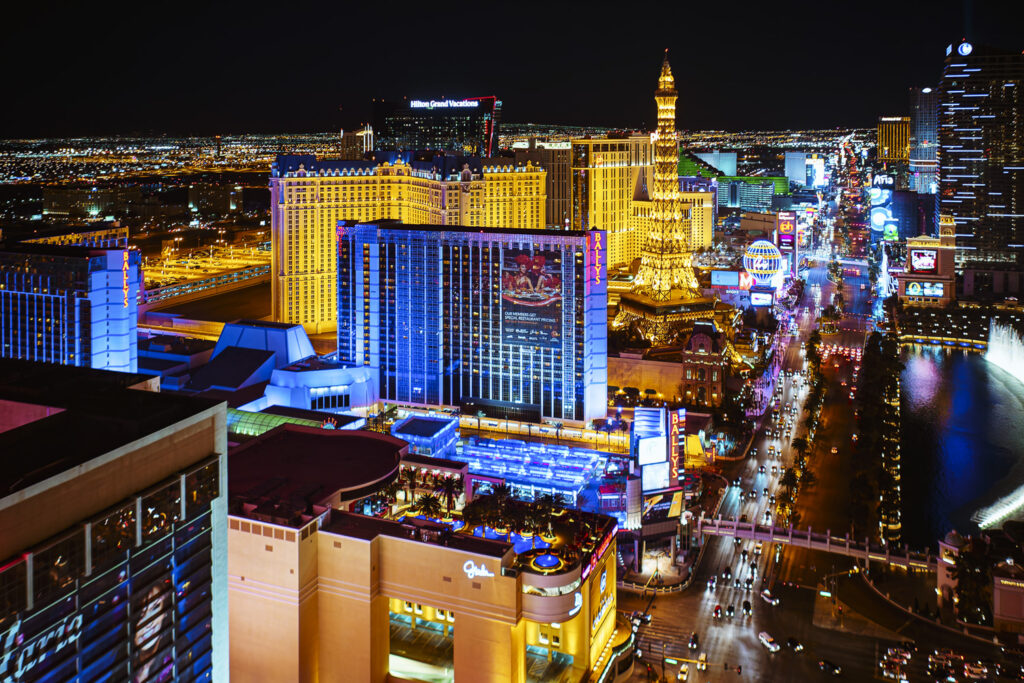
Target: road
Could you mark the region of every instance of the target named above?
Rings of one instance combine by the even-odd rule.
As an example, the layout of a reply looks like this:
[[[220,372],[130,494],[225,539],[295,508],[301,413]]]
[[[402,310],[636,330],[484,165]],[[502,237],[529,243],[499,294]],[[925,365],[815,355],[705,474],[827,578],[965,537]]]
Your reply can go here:
[[[652,622],[641,626],[638,633],[639,652],[655,674],[673,679],[681,664],[662,665],[665,657],[680,663],[706,653],[709,667],[700,673],[690,662],[690,681],[754,680],[759,681],[832,680],[816,663],[825,658],[841,666],[846,680],[883,680],[876,664],[886,649],[905,639],[927,643],[929,647],[950,647],[975,657],[998,658],[998,651],[914,618],[889,604],[865,584],[859,573],[848,575],[854,564],[850,558],[804,549],[765,545],[757,556],[754,542],[709,536],[695,580],[687,591],[652,598],[620,593],[618,607],[626,613],[650,608]],[[724,465],[723,474],[730,482],[739,476],[742,485],[727,488],[721,509],[721,515],[765,522],[764,513],[771,508],[770,496],[779,494],[778,476],[793,460],[788,441],[800,431],[807,388],[798,373],[805,367],[801,345],[814,327],[816,311],[827,306],[836,287],[826,276],[827,259],[818,258],[816,267],[809,270],[803,296],[793,311],[799,327],[785,348],[783,370],[794,371],[798,377],[781,377],[781,406],[797,405],[797,418],[781,440],[759,431],[748,459]],[[823,370],[828,388],[815,448],[807,458],[819,481],[801,494],[795,506],[802,516],[801,524],[843,535],[849,526],[849,483],[853,469],[851,439],[857,428],[849,389],[856,363],[833,355]],[[823,345],[861,349],[872,326],[870,288],[866,286],[866,265],[848,265],[859,272],[845,275],[843,292],[847,313],[837,332],[823,337]],[[913,680],[923,680],[927,647],[905,668]],[[771,634],[783,649],[772,655],[757,639],[762,630]],[[736,610],[734,618],[714,618],[715,605]],[[780,603],[770,606],[759,594],[766,587]],[[785,645],[792,636],[806,648],[797,654]],[[741,606],[744,600],[751,602],[752,615],[743,617]],[[637,667],[636,681],[648,680],[646,667]],[[690,635],[697,632],[700,645],[690,650]],[[833,588],[835,599],[819,592]],[[718,577],[715,588],[708,587],[710,577]],[[744,587],[747,577],[753,579],[750,591]],[[728,567],[733,581],[722,577]]]

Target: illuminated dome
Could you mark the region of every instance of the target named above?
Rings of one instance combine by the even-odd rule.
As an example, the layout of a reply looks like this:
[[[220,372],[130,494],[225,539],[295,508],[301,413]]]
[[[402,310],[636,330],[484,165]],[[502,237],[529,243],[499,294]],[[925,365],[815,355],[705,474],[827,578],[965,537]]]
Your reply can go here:
[[[766,240],[758,240],[748,247],[743,257],[743,266],[759,285],[768,285],[774,276],[778,274],[782,267],[782,254],[773,243]]]

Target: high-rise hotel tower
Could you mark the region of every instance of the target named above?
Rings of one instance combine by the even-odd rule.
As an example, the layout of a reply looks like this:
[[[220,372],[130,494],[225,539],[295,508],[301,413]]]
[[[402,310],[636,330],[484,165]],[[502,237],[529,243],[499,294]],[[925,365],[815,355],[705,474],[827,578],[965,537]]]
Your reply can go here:
[[[545,171],[529,163],[518,165],[506,158],[486,159],[439,153],[375,153],[375,159],[362,161],[317,158],[313,155],[282,155],[273,163],[270,176],[272,229],[272,316],[278,322],[302,324],[309,333],[326,332],[336,330],[337,225],[340,220],[371,221],[394,219],[405,223],[540,230],[545,227]]]
[[[1019,291],[1024,247],[1024,54],[975,45],[965,41],[947,48],[940,85],[939,120],[939,194],[941,213],[953,215],[956,225],[958,271],[970,269],[976,273],[963,273],[966,279],[972,279],[974,293],[998,294]]]

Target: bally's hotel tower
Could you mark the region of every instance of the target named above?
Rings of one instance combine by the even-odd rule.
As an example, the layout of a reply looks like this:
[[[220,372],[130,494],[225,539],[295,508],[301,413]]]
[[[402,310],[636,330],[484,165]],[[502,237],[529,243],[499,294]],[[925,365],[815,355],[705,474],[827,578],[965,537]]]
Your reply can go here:
[[[599,230],[523,230],[404,224],[393,221],[366,223],[340,221],[338,227],[338,356],[340,361],[378,370],[380,400],[412,405],[459,406],[464,413],[531,421],[550,419],[582,422],[606,415],[607,368],[606,351],[606,234]]]

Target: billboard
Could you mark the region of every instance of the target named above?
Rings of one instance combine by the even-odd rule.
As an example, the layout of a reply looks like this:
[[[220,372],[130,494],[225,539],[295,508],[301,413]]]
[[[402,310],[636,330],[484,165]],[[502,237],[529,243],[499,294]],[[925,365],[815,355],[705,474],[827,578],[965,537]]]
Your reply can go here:
[[[740,275],[739,271],[725,270],[711,270],[711,283],[713,287],[721,287],[738,288],[740,285]]]
[[[642,466],[641,475],[641,483],[643,492],[647,492],[669,488],[670,484],[669,476],[670,474],[670,464],[667,462],[661,462]]]
[[[943,283],[935,282],[922,282],[912,281],[906,283],[905,292],[906,296],[920,296],[942,298],[944,291],[944,287]]]
[[[908,255],[909,272],[922,273],[937,273],[937,251],[933,249],[910,249]]]
[[[508,249],[504,251],[502,269],[502,334],[504,343],[526,346],[537,346],[556,348],[561,345],[562,283],[560,275],[560,255],[553,251],[536,251]]]
[[[773,303],[773,296],[772,292],[758,291],[751,291],[750,296],[750,301],[752,306],[758,307],[771,306]]]
[[[791,211],[782,211],[778,213],[777,223],[778,245],[781,252],[789,252],[793,251],[795,247],[796,231],[796,214]]]
[[[639,465],[643,466],[654,463],[666,461],[666,436],[654,436],[642,438],[637,442],[637,461]]]

